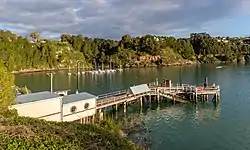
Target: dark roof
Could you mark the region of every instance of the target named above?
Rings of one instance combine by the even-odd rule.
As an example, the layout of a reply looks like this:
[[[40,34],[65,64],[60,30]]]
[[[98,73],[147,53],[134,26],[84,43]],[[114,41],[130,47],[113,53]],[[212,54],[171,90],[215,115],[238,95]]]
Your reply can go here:
[[[66,104],[79,101],[91,99],[96,98],[98,97],[94,95],[86,92],[82,92],[82,93],[67,95],[63,97],[62,102],[64,104]]]
[[[18,103],[27,103],[37,101],[50,99],[58,97],[61,97],[58,94],[52,93],[48,91],[42,91],[44,92],[30,93],[32,94],[21,95],[17,96],[15,100]]]

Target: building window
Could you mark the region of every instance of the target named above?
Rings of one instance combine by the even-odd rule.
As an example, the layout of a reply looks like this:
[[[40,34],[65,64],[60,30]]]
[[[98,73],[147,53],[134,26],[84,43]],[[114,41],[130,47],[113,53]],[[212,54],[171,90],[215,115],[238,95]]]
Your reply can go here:
[[[85,103],[84,108],[87,109],[89,108],[89,103]]]
[[[71,114],[72,113],[75,113],[77,108],[75,107],[77,106],[72,106],[70,109]]]

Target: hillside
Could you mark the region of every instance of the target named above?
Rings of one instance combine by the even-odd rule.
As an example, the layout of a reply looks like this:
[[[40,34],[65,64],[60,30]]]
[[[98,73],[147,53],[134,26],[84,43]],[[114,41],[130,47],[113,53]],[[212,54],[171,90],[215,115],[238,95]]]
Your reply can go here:
[[[192,33],[189,38],[178,38],[163,36],[146,35],[137,37],[132,37],[128,34],[124,35],[120,40],[115,40],[85,37],[81,35],[76,35],[62,34],[60,40],[41,39],[38,33],[31,33],[30,38],[25,38],[7,31],[2,30],[0,33],[0,59],[3,60],[5,65],[9,71],[18,71],[40,69],[72,68],[77,66],[77,62],[81,61],[80,67],[88,68],[105,67],[119,67],[117,66],[130,67],[161,66],[181,63],[198,61],[202,63],[225,62],[234,62],[238,60],[243,61],[244,54],[249,54],[250,50],[249,42],[249,38],[234,38],[212,37],[206,33]]]
[[[126,139],[120,136],[114,129],[108,126],[88,125],[84,125],[76,123],[61,123],[49,122],[42,120],[35,119],[23,117],[10,117],[6,118],[4,117],[0,117],[0,148],[8,150],[28,150],[37,149],[41,150],[50,149],[59,150],[63,149],[68,150],[116,150],[128,150],[139,149],[132,143]]]

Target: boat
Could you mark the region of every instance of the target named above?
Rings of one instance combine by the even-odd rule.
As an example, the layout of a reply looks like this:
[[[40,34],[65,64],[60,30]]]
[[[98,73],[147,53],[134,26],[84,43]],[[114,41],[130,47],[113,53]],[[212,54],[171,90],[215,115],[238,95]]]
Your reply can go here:
[[[106,71],[99,69],[98,68],[98,72],[102,74],[103,73]]]
[[[110,73],[112,71],[110,69],[106,69],[105,71],[106,73]]]
[[[114,69],[109,70],[112,72],[113,72],[117,71]]]
[[[98,69],[99,73],[105,73],[106,71],[105,72],[104,67],[103,62],[101,68],[103,69]]]
[[[71,69],[69,65],[69,72],[67,73],[69,77],[70,75],[71,77],[71,70],[70,72]]]
[[[109,72],[114,73],[112,72],[116,72],[116,69],[113,69],[113,65],[111,60],[109,63],[109,69],[110,67]]]
[[[98,70],[94,70],[93,73],[95,74],[99,74],[99,71]]]
[[[123,71],[121,63],[121,60],[120,63],[118,70],[117,68],[118,71]]]
[[[217,66],[216,69],[220,69],[226,67],[224,66]]]

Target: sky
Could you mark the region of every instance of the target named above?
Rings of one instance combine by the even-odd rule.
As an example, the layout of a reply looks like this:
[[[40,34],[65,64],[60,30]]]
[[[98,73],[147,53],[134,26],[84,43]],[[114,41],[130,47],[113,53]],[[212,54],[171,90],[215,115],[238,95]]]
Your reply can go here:
[[[80,34],[84,36],[114,39],[120,39],[123,35],[128,34],[135,36],[149,34],[165,36],[187,37],[194,32],[206,32],[214,36],[250,36],[250,0],[0,0],[0,29],[9,30],[20,35],[27,36],[31,31],[36,31],[40,33],[43,38],[54,38],[59,37],[61,33],[74,34]]]

